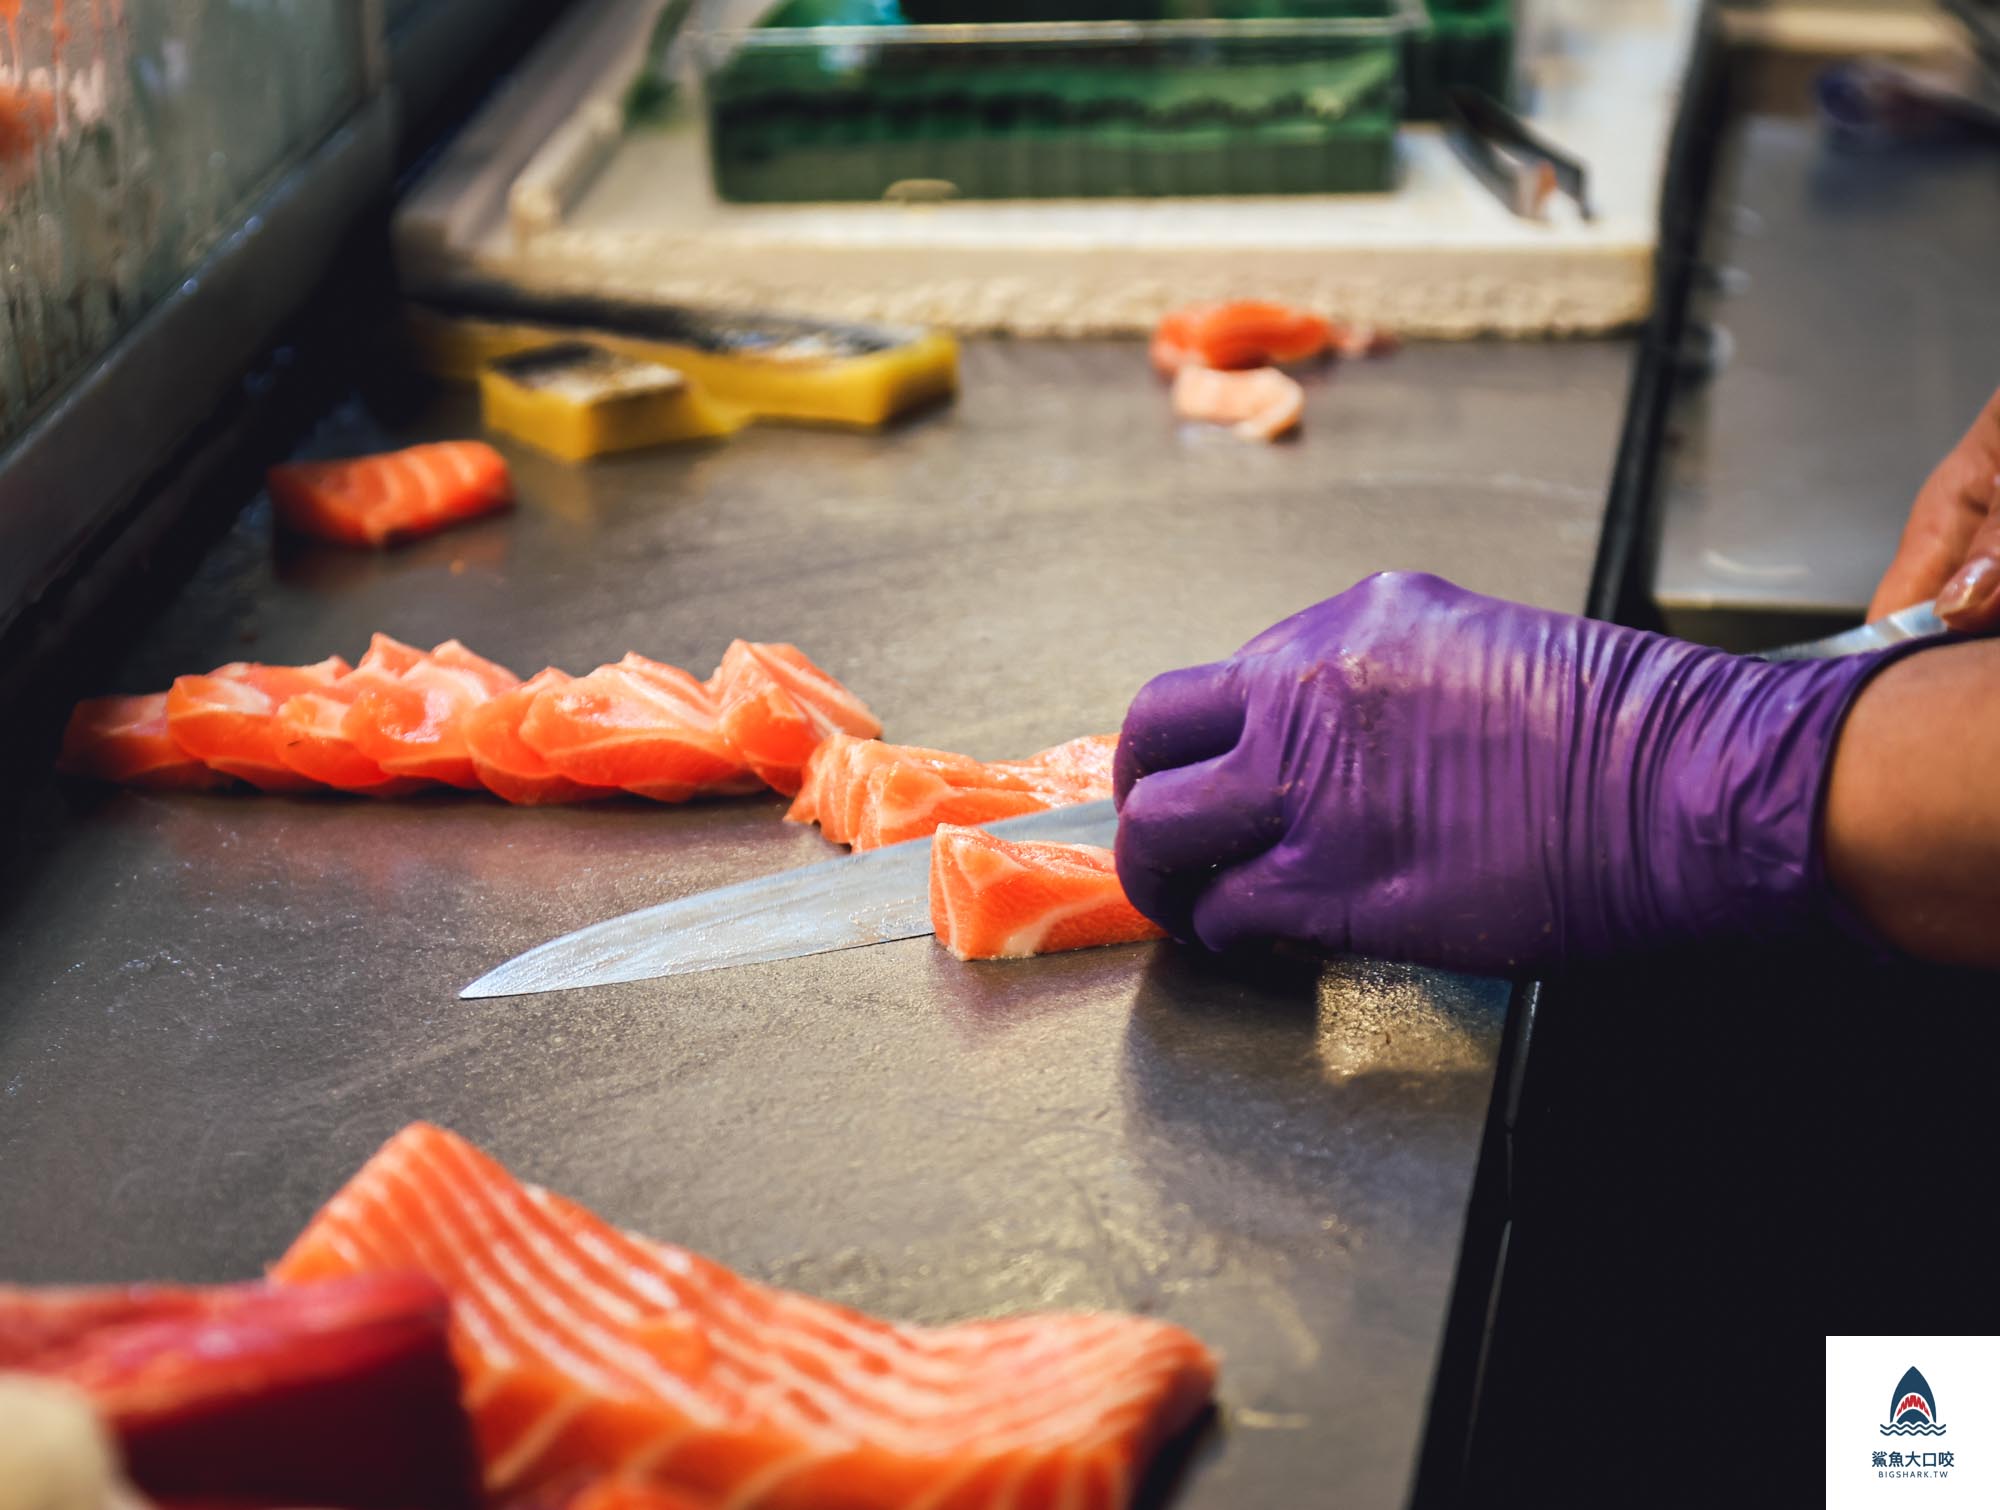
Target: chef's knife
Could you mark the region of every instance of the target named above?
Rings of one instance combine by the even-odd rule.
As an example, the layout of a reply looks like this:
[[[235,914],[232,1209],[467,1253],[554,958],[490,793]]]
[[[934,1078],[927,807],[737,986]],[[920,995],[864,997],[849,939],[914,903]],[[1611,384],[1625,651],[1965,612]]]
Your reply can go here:
[[[501,997],[649,979],[798,957],[931,934],[928,895],[930,840],[924,838],[760,878],[623,915],[554,939],[496,968],[464,989],[462,999]],[[1839,635],[1759,653],[1768,660],[1824,658],[1870,650],[1945,631],[1929,603]],[[1117,819],[1108,799],[984,825],[1000,837],[1111,845]]]
[[[641,980],[790,958],[928,935],[930,840],[926,837],[765,877],[625,914],[552,940],[496,968],[464,989],[461,998],[501,997]],[[1005,838],[1111,845],[1117,820],[1108,799],[981,825]]]
[[[1832,658],[1880,649],[1908,640],[1945,634],[1948,629],[1936,615],[1934,602],[1926,602],[1850,630],[1817,640],[1754,653],[1758,658],[1774,661]]]

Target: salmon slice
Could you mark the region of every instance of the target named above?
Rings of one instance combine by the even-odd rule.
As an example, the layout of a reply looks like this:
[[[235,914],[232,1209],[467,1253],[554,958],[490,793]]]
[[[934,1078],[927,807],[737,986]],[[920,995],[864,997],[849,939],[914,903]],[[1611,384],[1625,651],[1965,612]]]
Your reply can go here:
[[[1027,787],[959,785],[939,772],[899,761],[875,769],[867,779],[860,817],[849,841],[855,853],[928,836],[944,824],[980,824],[1041,811],[1058,804],[1046,793]]]
[[[226,785],[229,778],[187,753],[171,736],[167,712],[167,692],[87,699],[77,704],[65,728],[57,770],[66,775],[156,789],[206,789]]]
[[[863,850],[926,836],[942,823],[977,824],[1109,796],[1116,735],[1087,736],[1020,760],[985,762],[951,752],[836,735],[824,743],[808,765],[801,791],[785,817],[792,822],[818,822],[826,839]]]
[[[784,795],[796,795],[802,787],[804,769],[816,749],[835,732],[870,739],[881,734],[882,724],[860,700],[791,645],[754,643],[734,640],[708,685],[718,704],[720,730],[748,766],[765,783]]]
[[[359,687],[341,722],[341,731],[358,753],[391,775],[435,781],[466,790],[483,790],[459,725],[469,710],[520,685],[519,678],[506,668],[477,655],[453,639],[424,654],[379,634],[354,674]]]
[[[129,1479],[150,1497],[179,1502],[377,1507],[381,1510],[465,1510],[478,1503],[477,1460],[450,1348],[448,1296],[435,1282],[419,1274],[366,1274],[302,1286],[245,1284],[196,1289],[150,1286],[63,1290],[0,1289],[0,1373],[19,1370],[79,1390],[116,1438]]]
[[[531,702],[519,726],[519,738],[555,772],[588,786],[617,788],[663,802],[681,802],[696,796],[754,789],[755,782],[720,729],[718,712],[709,690],[686,671],[630,653],[616,664],[601,666],[584,677],[542,689]]]
[[[460,731],[478,779],[488,789],[508,802],[520,805],[539,805],[589,800],[616,795],[615,789],[584,785],[556,772],[521,736],[520,727],[533,701],[545,688],[565,685],[572,680],[565,672],[551,666],[513,689],[472,707],[461,718]]]
[[[512,486],[506,462],[489,444],[476,441],[451,441],[413,446],[399,451],[339,460],[289,463],[269,469],[267,486],[278,516],[290,529],[338,543],[372,547],[433,532],[449,525],[505,506],[512,501]]]
[[[976,1505],[1123,1507],[1149,1455],[1201,1412],[1213,1389],[1215,1360],[1192,1335],[1165,1322],[1113,1315],[1041,1314],[941,1327],[902,1326],[749,1280],[694,1252],[624,1233],[561,1196],[516,1182],[501,1166],[453,1134],[419,1123],[395,1136],[321,1212],[272,1271],[281,1283],[413,1268],[434,1277],[452,1296],[452,1336],[490,1495],[529,1494],[588,1472],[621,1473],[746,1510],[969,1510]]]
[[[240,778],[266,791],[300,791],[314,789],[319,784],[288,766],[283,755],[285,734],[277,715],[282,705],[299,694],[327,687],[351,670],[343,659],[332,657],[313,666],[293,667],[234,662],[206,675],[177,677],[165,698],[168,729],[174,744],[214,770]]]
[[[1296,427],[1303,413],[1304,395],[1299,383],[1273,366],[1246,371],[1220,371],[1192,365],[1181,368],[1171,393],[1175,412],[1181,417],[1230,427],[1240,439],[1268,441]]]
[[[1246,369],[1304,361],[1325,353],[1342,334],[1329,320],[1302,309],[1267,301],[1243,300],[1190,306],[1168,313],[1157,327],[1150,350],[1152,362],[1163,375],[1173,376],[1189,365],[1225,370]]]
[[[1091,846],[1044,842],[1011,842],[973,828],[941,825],[932,839],[930,882],[931,918],[938,942],[962,960],[1028,957],[1043,953],[1162,938],[1167,935],[1130,905],[1118,881],[1112,850]]]
[[[1081,737],[1047,749],[1022,761],[994,763],[999,767],[1020,771],[1046,788],[1073,793],[1077,802],[1101,799],[1112,795],[1112,770],[1118,739],[1116,733]]]
[[[353,703],[370,684],[372,678],[351,672],[328,686],[293,696],[280,706],[277,715],[282,735],[279,752],[287,767],[313,781],[338,790],[380,798],[399,796],[422,788],[427,783],[415,777],[390,775],[380,764],[360,752],[345,727],[345,719]]]

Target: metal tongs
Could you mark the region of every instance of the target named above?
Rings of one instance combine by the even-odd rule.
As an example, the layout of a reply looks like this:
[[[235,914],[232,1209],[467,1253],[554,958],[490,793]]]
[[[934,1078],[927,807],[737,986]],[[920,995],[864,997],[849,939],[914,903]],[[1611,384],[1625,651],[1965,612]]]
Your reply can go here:
[[[1595,218],[1587,196],[1587,173],[1583,164],[1533,133],[1522,120],[1491,97],[1468,87],[1453,86],[1446,88],[1445,138],[1478,179],[1514,214],[1526,219],[1547,220],[1549,201],[1558,191],[1573,201],[1583,221]]]

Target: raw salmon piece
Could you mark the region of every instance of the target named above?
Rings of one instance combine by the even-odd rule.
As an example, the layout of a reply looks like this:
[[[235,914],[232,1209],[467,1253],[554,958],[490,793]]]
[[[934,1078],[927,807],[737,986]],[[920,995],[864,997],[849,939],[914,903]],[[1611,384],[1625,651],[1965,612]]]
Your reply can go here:
[[[478,1502],[477,1460],[450,1348],[448,1295],[430,1278],[407,1273],[356,1275],[303,1286],[245,1284],[196,1289],[148,1286],[67,1290],[0,1289],[0,1372],[19,1371],[61,1383],[83,1394],[118,1441],[129,1479],[151,1498],[181,1502],[376,1507],[380,1510],[468,1510]]]
[[[856,853],[927,836],[944,824],[979,824],[1046,810],[1057,803],[1041,791],[1016,787],[960,785],[936,771],[896,761],[869,773],[861,817],[849,842]]]
[[[1069,795],[1078,803],[1112,796],[1112,771],[1118,737],[1115,733],[1081,737],[1042,751],[1022,761],[995,763],[1003,768],[1020,771],[1046,788]]]
[[[78,702],[67,723],[56,768],[61,774],[156,789],[204,789],[226,785],[229,777],[188,754],[171,736],[167,715],[167,692],[132,696],[99,697]]]
[[[293,696],[280,706],[276,715],[281,729],[280,756],[290,769],[313,781],[338,790],[379,798],[399,796],[419,789],[427,783],[414,777],[392,775],[357,749],[343,722],[350,708],[371,681],[357,670],[327,686]]]
[[[301,791],[315,788],[318,784],[289,767],[282,756],[284,733],[277,716],[279,708],[294,696],[330,685],[351,668],[337,656],[317,664],[298,668],[234,662],[206,675],[178,677],[167,695],[166,712],[171,739],[182,749],[215,770],[237,776],[266,791]]]
[[[545,759],[521,738],[520,726],[533,700],[545,688],[564,685],[573,680],[564,672],[551,666],[520,685],[466,711],[459,726],[476,775],[485,787],[512,804],[538,805],[597,799],[617,794],[614,789],[584,785],[556,772]]]
[[[589,1471],[627,1474],[746,1510],[913,1510],[917,1507],[1123,1506],[1155,1448],[1199,1414],[1213,1389],[1215,1360],[1194,1336],[1165,1322],[1113,1315],[1041,1314],[933,1328],[890,1324],[824,1301],[760,1285],[688,1250],[626,1234],[564,1198],[517,1182],[495,1162],[451,1133],[418,1123],[394,1137],[321,1212],[272,1271],[282,1283],[415,1267],[451,1293],[453,1339],[490,1495],[529,1494]]]
[[[938,942],[962,960],[1028,957],[1042,953],[1162,938],[1165,933],[1131,906],[1118,882],[1112,850],[1091,846],[1041,842],[1009,842],[971,827],[939,826],[932,840],[930,883],[931,917]]]
[[[392,677],[414,668],[427,658],[426,652],[377,631],[371,636],[370,645],[355,668],[357,672],[382,673]]]
[[[559,774],[586,785],[618,788],[665,802],[685,801],[696,795],[744,789],[745,767],[720,731],[715,704],[703,684],[684,671],[632,654],[567,683],[544,688],[532,701],[518,728],[521,740]]]
[[[1297,382],[1273,366],[1246,371],[1220,371],[1192,365],[1182,368],[1175,380],[1172,395],[1175,412],[1182,417],[1231,427],[1234,433],[1245,440],[1271,440],[1295,427],[1302,416],[1305,394]]]
[[[445,642],[397,672],[388,668],[406,662],[408,648],[379,635],[381,658],[371,667],[366,656],[354,676],[362,684],[343,718],[340,730],[359,753],[392,775],[426,779],[468,790],[484,789],[465,745],[459,722],[470,709],[520,684],[512,672],[471,652],[456,640]]]
[[[914,811],[925,802],[935,802],[939,791],[979,790],[1032,794],[1035,783],[1024,776],[996,768],[963,755],[918,747],[864,742],[848,751],[841,764],[829,772],[830,800],[821,821],[822,830],[830,840],[860,846],[865,830],[876,832],[870,848],[883,843],[878,809],[886,794]],[[891,784],[886,775],[878,782],[877,776],[890,771],[907,771],[908,779]],[[904,823],[890,825],[904,831]],[[1016,806],[1013,811],[1035,810]]]
[[[708,686],[719,707],[719,728],[750,768],[763,782],[787,796],[800,792],[805,767],[816,749],[835,732],[870,739],[882,733],[881,723],[860,700],[791,645],[733,641]]]
[[[1157,328],[1151,347],[1152,362],[1164,375],[1173,376],[1189,365],[1225,370],[1246,369],[1304,361],[1325,353],[1341,334],[1331,322],[1308,311],[1268,301],[1242,300],[1188,307],[1168,313]]]
[[[413,446],[399,451],[342,460],[289,463],[268,470],[267,486],[279,518],[293,530],[339,543],[373,547],[391,540],[419,536],[507,505],[512,499],[512,485],[505,460],[490,445],[475,441],[453,441]]]

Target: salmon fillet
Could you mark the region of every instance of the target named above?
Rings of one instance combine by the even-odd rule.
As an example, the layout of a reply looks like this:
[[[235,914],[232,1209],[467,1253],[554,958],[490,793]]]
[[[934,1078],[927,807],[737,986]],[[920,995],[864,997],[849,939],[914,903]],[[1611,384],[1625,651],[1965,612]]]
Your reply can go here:
[[[491,445],[476,441],[451,441],[411,446],[398,451],[341,460],[290,463],[270,468],[266,485],[279,518],[292,530],[338,543],[370,547],[425,534],[510,504],[513,484],[505,461]]]
[[[1010,958],[1166,937],[1164,931],[1133,908],[1120,887],[1111,850],[1093,846],[1043,842],[1011,842],[972,828],[940,827],[932,839],[930,881],[931,920],[938,942],[962,960]]]
[[[964,1510],[988,1506],[1123,1507],[1149,1455],[1200,1412],[1213,1390],[1215,1360],[1195,1337],[1165,1322],[1113,1315],[1042,1314],[938,1327],[902,1326],[748,1280],[688,1250],[624,1233],[572,1202],[515,1178],[455,1134],[415,1123],[387,1143],[313,1221],[271,1273],[280,1283],[407,1268],[431,1275],[453,1296],[452,1337],[490,1495],[522,1495],[590,1473],[623,1474],[743,1510]]]

